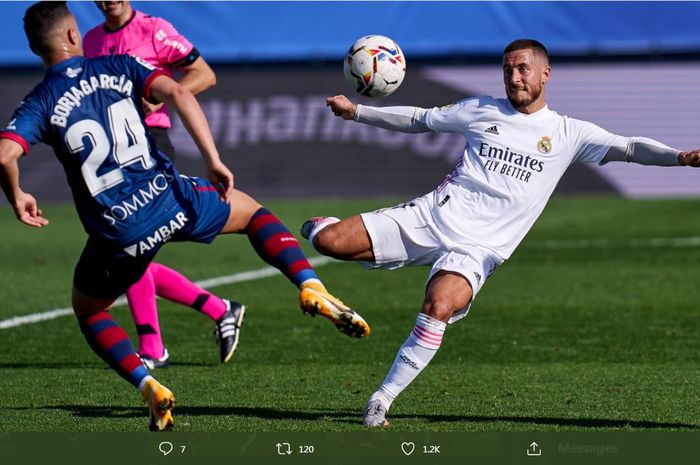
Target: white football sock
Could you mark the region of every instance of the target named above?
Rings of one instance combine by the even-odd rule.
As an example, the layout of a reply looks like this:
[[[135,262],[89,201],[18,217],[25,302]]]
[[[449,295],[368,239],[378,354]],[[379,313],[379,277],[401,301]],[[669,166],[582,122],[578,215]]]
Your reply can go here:
[[[314,240],[317,234],[326,227],[332,224],[342,221],[338,218],[334,217],[323,217],[316,221],[315,222],[313,227],[309,235],[309,241],[315,249]]]
[[[387,376],[379,389],[371,396],[370,400],[380,399],[384,405],[388,409],[393,401],[418,375],[429,363],[440,347],[447,324],[422,313],[417,318],[416,325],[407,339],[401,347]]]
[[[146,382],[147,382],[152,379],[153,379],[153,377],[149,375],[147,375],[140,381],[137,387],[137,390],[138,388],[139,392],[142,392],[145,386]]]

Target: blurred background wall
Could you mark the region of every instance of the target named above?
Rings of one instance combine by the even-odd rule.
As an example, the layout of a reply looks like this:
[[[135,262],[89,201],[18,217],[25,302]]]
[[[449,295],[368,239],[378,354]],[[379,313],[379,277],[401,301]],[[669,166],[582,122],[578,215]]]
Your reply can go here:
[[[696,77],[700,75],[700,3],[680,2],[183,2],[132,2],[136,9],[167,19],[198,48],[217,73],[218,85],[199,97],[225,162],[234,170],[238,187],[258,196],[416,196],[439,184],[459,157],[464,143],[461,135],[405,135],[345,122],[333,116],[324,106],[325,96],[352,92],[342,75],[342,60],[351,42],[365,34],[384,34],[399,42],[408,60],[407,75],[399,91],[384,100],[355,99],[370,105],[440,106],[472,95],[487,94],[504,97],[500,61],[501,50],[513,39],[527,37],[543,41],[552,55],[553,76],[548,88],[548,106],[562,114],[594,122],[617,134],[649,136],[681,150],[700,146],[697,130],[700,108]],[[700,196],[700,184],[692,170],[644,167],[622,163],[603,166],[582,165],[571,168],[557,190],[558,194],[617,193],[630,197]],[[40,60],[29,52],[22,28],[22,16],[29,2],[4,2],[0,4],[2,18],[0,60],[0,120],[4,126],[18,101],[42,78]],[[48,148],[36,147],[21,163],[23,187],[45,202],[70,200],[61,169]],[[178,153],[177,166],[186,174],[202,174],[201,161],[180,123],[176,122],[171,133]],[[100,13],[92,2],[69,2],[83,33],[103,21]]]

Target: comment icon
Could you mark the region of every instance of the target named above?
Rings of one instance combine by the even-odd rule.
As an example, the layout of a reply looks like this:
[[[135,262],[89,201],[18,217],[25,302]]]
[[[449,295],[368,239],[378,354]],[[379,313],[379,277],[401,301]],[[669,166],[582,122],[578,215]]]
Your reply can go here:
[[[173,444],[169,442],[165,441],[159,444],[158,448],[161,453],[165,456],[172,452],[173,448]]]

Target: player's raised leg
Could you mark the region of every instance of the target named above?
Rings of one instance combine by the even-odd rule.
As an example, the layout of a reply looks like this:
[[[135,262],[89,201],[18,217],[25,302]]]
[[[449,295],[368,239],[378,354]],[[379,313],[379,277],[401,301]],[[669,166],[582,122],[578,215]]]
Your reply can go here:
[[[422,371],[430,362],[440,347],[447,324],[451,316],[468,305],[472,297],[472,287],[462,275],[448,271],[439,271],[431,280],[427,289],[421,312],[418,316],[416,324],[400,349],[385,379],[379,388],[369,399],[363,415],[363,425],[370,427],[385,427],[389,425],[386,415],[393,401]]]
[[[339,331],[351,336],[362,337],[369,335],[370,328],[361,316],[328,291],[305,256],[296,239],[275,215],[261,205],[251,197],[240,191],[234,190],[230,200],[231,210],[229,218],[221,233],[245,233],[259,256],[266,262],[280,270],[300,291],[300,306],[305,313],[320,314],[335,324]]]
[[[300,233],[304,238],[309,240],[312,246],[322,254],[341,260],[364,261],[373,262],[375,259],[370,238],[360,214],[341,220],[334,217],[317,217],[309,219],[302,225]]]
[[[306,239],[322,254],[342,260],[360,260],[373,261],[374,257],[372,252],[371,243],[363,222],[359,216],[355,216],[342,221],[334,217],[317,217],[309,219],[302,225],[300,233]],[[306,307],[312,309],[310,313],[317,312],[333,320],[350,321],[354,314],[344,311],[348,308],[341,302],[326,302],[324,298],[318,295],[311,290],[307,290],[302,296],[302,302],[306,301]]]

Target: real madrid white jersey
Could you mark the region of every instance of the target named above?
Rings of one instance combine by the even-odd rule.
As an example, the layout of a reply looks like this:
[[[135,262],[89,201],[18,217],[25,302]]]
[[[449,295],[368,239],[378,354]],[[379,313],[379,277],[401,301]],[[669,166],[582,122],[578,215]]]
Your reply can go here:
[[[502,260],[508,259],[541,213],[564,172],[572,163],[581,162],[601,163],[609,148],[615,146],[624,153],[628,138],[612,134],[591,123],[560,115],[546,107],[533,114],[523,114],[514,109],[507,99],[497,99],[487,96],[479,96],[463,100],[453,105],[414,112],[412,117],[432,131],[460,133],[466,137],[466,145],[463,156],[456,168],[432,194],[435,198],[433,204],[432,219],[436,227],[452,241],[459,244],[474,245],[488,249]]]

